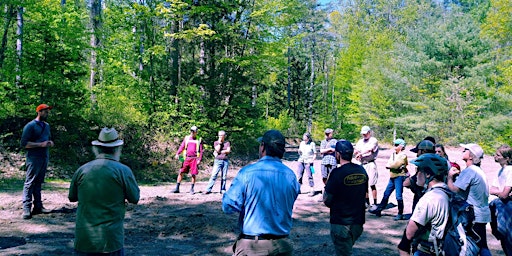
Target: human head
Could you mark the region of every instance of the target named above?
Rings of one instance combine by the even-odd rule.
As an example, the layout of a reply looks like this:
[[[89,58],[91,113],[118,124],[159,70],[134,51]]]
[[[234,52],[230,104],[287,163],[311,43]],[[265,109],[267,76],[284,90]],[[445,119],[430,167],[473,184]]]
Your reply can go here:
[[[435,153],[441,156],[442,157],[446,158],[448,161],[448,155],[447,155],[443,144],[436,144],[435,147]]]
[[[311,142],[312,138],[311,140],[311,134],[308,132],[307,132],[303,134],[303,141],[307,142],[307,143]]]
[[[53,106],[50,106],[46,104],[41,104],[36,107],[36,111],[38,116],[38,120],[42,121],[46,121],[49,113],[49,110],[53,109]]]
[[[438,181],[444,181],[448,172],[448,165],[446,159],[436,154],[432,153],[425,153],[410,162],[418,167],[417,170],[418,174],[421,173],[425,174],[425,176],[421,177],[426,179],[420,181],[420,176],[422,175],[418,175],[418,185],[423,186],[427,186],[429,182],[434,179]]]
[[[326,128],[324,134],[325,132],[325,137],[330,139],[331,138],[332,138],[334,130],[333,132],[333,129],[329,128]]]
[[[353,146],[349,141],[345,140],[341,140],[337,141],[335,148],[337,159],[338,157],[340,158],[347,161],[351,161],[351,160],[353,156],[354,150]]]
[[[362,138],[367,139],[371,137],[371,128],[368,126],[363,126],[361,129],[360,134],[364,137]]]
[[[260,144],[260,155],[261,157],[262,148],[265,152],[265,156],[269,156],[281,158],[284,156],[285,148],[285,139],[283,135],[277,130],[270,130],[266,132],[265,132],[263,136],[257,139]]]
[[[510,145],[503,144],[505,145],[502,145],[497,149],[494,157],[496,162],[497,162],[503,165],[512,165],[512,147],[508,146]]]
[[[92,141],[93,149],[94,153],[97,155],[102,153],[114,155],[117,161],[120,157],[120,152],[121,146],[125,143],[119,137],[118,132],[114,128],[110,128],[104,127],[100,132],[97,140]]]
[[[396,139],[394,142],[394,146],[396,151],[398,152],[404,150],[406,146],[406,143],[404,139]]]
[[[434,144],[432,141],[428,140],[423,140],[417,144],[415,148],[411,149],[412,152],[417,153],[417,156],[419,156],[426,153],[435,153]]]
[[[464,148],[463,155],[462,157],[464,161],[472,160],[472,164],[479,166],[484,155],[484,151],[483,150],[479,145],[474,143],[469,143],[471,144],[460,144],[460,146]]]
[[[226,136],[226,135],[225,131],[221,130],[218,132],[218,136],[221,141],[225,141],[224,140]]]

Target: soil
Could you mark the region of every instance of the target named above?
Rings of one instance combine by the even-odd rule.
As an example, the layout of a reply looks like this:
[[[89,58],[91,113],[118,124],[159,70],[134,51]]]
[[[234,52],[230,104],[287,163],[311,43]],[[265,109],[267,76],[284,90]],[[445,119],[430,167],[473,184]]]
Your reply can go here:
[[[180,195],[170,193],[176,184],[163,184],[152,186],[141,186],[141,199],[137,205],[128,204],[125,223],[125,255],[230,255],[233,242],[238,234],[237,221],[238,215],[227,215],[222,212],[218,180],[214,187],[214,193],[208,195],[201,192],[192,195],[184,192],[190,189],[189,179],[182,182]],[[0,255],[71,255],[73,251],[74,225],[77,204],[69,202],[67,198],[68,182],[46,182],[43,187],[43,202],[46,208],[53,211],[48,214],[37,215],[29,220],[22,220],[21,215],[21,182],[19,188],[8,189],[0,192]],[[323,186],[320,171],[314,173],[316,195],[310,198],[306,184],[302,188],[303,192],[295,202],[293,214],[294,222],[290,237],[294,247],[294,255],[335,255],[329,233],[329,209],[319,202]],[[398,209],[395,207],[384,211],[380,218],[368,213],[363,233],[354,246],[354,255],[358,256],[381,255],[397,255],[396,246],[408,221],[393,221]],[[379,171],[378,190],[378,200],[382,197],[389,175],[384,166],[391,153],[390,148],[381,148],[377,162]],[[482,165],[490,181],[496,176],[499,166],[490,156],[486,156]],[[488,224],[488,244],[493,255],[504,255],[498,242],[492,234]],[[461,148],[451,148],[447,150],[451,160],[456,160],[462,167]],[[410,213],[412,194],[409,190],[404,189],[405,213]],[[296,164],[293,154],[288,154],[283,162],[295,170]],[[196,183],[195,191],[205,191],[207,180]],[[230,167],[228,185],[239,169],[239,167]],[[417,157],[407,147],[409,159]],[[316,160],[314,164],[316,170],[320,170],[320,161]],[[5,178],[6,173],[4,169],[0,174],[0,181]],[[391,202],[397,204],[392,194]],[[24,174],[17,170],[20,177]]]

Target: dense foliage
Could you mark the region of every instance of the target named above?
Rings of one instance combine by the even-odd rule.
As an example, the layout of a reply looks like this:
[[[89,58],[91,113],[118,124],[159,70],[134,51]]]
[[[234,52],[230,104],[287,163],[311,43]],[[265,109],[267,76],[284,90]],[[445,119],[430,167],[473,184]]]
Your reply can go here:
[[[52,153],[58,176],[68,177],[78,165],[92,159],[88,147],[102,126],[112,126],[121,131],[126,141],[124,160],[137,171],[137,176],[147,180],[168,180],[177,164],[172,158],[180,141],[191,125],[197,125],[207,146],[207,159],[217,130],[226,129],[237,155],[249,158],[255,154],[255,138],[270,128],[281,129],[288,137],[297,138],[305,131],[312,131],[315,140],[322,140],[325,127],[335,128],[337,137],[355,140],[362,125],[370,125],[380,141],[391,141],[394,136],[403,137],[412,144],[427,135],[432,135],[444,144],[478,142],[490,151],[501,143],[512,143],[512,7],[508,0],[428,1],[377,0],[333,1],[328,5],[319,5],[313,0],[225,0],[92,0],[86,1],[6,0],[1,5],[0,98],[1,144],[10,150],[19,151],[18,141],[23,124],[35,116],[34,107],[43,102],[55,106],[50,121],[57,146]]]

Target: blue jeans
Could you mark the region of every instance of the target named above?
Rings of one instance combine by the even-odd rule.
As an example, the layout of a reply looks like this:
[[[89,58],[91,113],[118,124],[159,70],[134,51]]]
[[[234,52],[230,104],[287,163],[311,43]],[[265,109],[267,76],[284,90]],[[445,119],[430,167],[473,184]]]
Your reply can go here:
[[[41,191],[41,187],[44,180],[47,168],[48,162],[48,158],[44,157],[27,157],[26,162],[26,178],[24,183],[23,192],[23,208],[30,210],[32,206],[32,198],[33,200],[33,204],[35,209],[42,209]]]
[[[313,175],[311,171],[311,168],[312,164],[299,162],[298,165],[298,180],[301,185],[302,185],[304,172],[306,172],[308,176],[309,185],[310,187],[314,187],[314,182]]]
[[[390,179],[386,188],[382,201],[386,201],[386,204],[393,191],[396,190],[396,200],[399,201],[403,201],[403,196],[402,198],[403,190],[403,183],[406,177],[404,176],[399,176],[394,178],[390,178]]]
[[[214,159],[214,164],[211,176],[209,180],[209,182],[207,186],[207,192],[211,192],[212,189],[219,173],[219,172],[223,172],[221,174],[221,191],[226,191],[226,182],[229,163],[227,159],[223,160],[218,159]]]

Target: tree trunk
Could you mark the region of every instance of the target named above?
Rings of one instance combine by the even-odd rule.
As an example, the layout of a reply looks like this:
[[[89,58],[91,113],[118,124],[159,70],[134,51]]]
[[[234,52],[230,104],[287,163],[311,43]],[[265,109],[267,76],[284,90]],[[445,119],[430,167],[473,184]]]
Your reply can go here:
[[[16,80],[15,84],[18,89],[21,89],[22,85],[22,56],[23,50],[22,52],[23,42],[23,16],[24,8],[20,6],[18,7],[17,18],[17,29],[16,36],[17,34],[16,49],[17,58],[16,67]],[[16,101],[19,101],[18,97]]]
[[[98,70],[97,59],[97,54],[96,49],[100,46],[99,31],[101,27],[102,23],[101,10],[102,12],[102,0],[93,0],[91,7],[90,19],[92,27],[91,40],[91,48],[90,71],[90,75],[89,88],[92,93],[92,88],[95,86],[96,82],[97,68]],[[91,101],[94,106],[95,100],[95,95],[91,93]]]
[[[4,8],[6,9],[4,24],[4,27],[2,37],[0,49],[0,69],[2,69],[5,58],[5,53],[7,45],[8,37],[8,31],[13,18],[15,13],[14,12],[14,8],[12,5],[8,5]],[[0,81],[4,80],[0,77]]]

